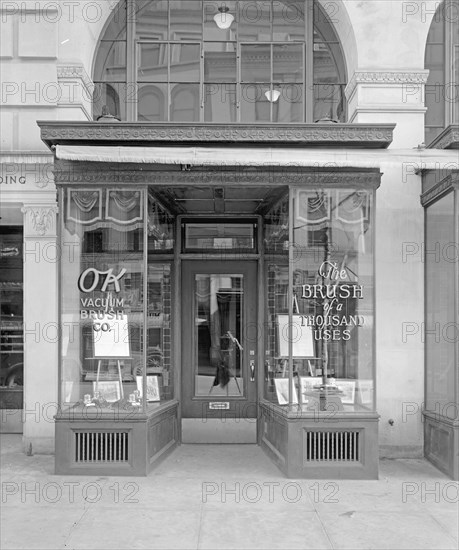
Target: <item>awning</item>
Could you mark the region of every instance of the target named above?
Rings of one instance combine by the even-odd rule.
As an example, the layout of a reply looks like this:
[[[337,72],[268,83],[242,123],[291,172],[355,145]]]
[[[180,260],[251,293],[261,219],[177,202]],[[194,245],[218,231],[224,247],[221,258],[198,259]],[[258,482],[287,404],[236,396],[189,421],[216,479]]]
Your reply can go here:
[[[215,166],[308,167],[320,169],[351,168],[384,169],[384,167],[396,166],[405,163],[410,174],[424,169],[453,170],[459,169],[459,154],[457,150],[416,149],[387,149],[383,150],[365,149],[285,148],[263,147],[259,148],[239,147],[166,147],[68,146],[56,145],[56,158],[61,160],[93,162],[159,164],[170,165]]]

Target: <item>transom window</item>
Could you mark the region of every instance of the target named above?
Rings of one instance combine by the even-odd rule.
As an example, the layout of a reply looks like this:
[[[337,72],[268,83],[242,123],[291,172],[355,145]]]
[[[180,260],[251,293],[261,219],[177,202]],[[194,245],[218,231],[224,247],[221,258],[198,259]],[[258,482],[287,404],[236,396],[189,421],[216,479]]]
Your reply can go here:
[[[121,120],[135,120],[153,122],[260,122],[283,123],[308,122],[326,119],[345,122],[346,110],[344,95],[346,76],[341,47],[327,15],[318,4],[309,0],[232,0],[223,2],[212,0],[123,0],[106,27],[95,58],[94,75],[95,88],[94,115],[97,120],[104,108]]]

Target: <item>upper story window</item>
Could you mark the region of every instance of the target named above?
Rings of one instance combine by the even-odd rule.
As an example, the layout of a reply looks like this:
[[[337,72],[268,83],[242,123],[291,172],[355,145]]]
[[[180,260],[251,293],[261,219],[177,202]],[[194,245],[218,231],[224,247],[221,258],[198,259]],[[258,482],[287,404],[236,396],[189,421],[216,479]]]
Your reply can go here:
[[[459,123],[459,0],[445,0],[437,9],[428,34],[425,58],[425,68],[430,71],[426,87],[425,98],[427,110],[425,127],[426,133],[425,140],[426,144],[430,143],[449,125]]]
[[[339,41],[325,12],[316,2],[308,0],[123,0],[103,32],[95,59],[93,79],[95,83],[94,118],[99,117],[104,106],[120,120],[158,122],[248,122],[289,123],[312,122],[326,118],[342,122],[346,120],[345,86],[347,82],[344,59]]]

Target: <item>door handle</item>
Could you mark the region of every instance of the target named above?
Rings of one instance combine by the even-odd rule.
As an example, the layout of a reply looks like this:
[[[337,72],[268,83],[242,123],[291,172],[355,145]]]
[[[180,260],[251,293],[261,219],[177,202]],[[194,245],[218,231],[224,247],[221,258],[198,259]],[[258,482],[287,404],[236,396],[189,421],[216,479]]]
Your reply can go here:
[[[255,381],[255,360],[250,360],[249,364],[250,368],[250,373],[251,371],[250,377],[250,381],[253,382]]]

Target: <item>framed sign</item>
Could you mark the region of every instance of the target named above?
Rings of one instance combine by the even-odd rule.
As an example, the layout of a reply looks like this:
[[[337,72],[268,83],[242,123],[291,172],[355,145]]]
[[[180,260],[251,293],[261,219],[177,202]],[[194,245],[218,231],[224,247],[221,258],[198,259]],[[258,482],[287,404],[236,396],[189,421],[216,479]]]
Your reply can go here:
[[[274,381],[277,397],[279,405],[288,405],[289,401],[288,384],[289,378],[275,378]],[[293,380],[292,382],[292,403],[298,404],[298,398],[296,388]]]
[[[93,381],[93,392],[99,391],[102,398],[109,402],[113,403],[119,401],[121,398],[120,382],[116,381]]]
[[[292,318],[291,336],[292,342],[292,357],[301,358],[315,358],[314,348],[313,329],[305,321],[305,317],[300,315],[294,314]],[[278,349],[279,357],[289,357],[289,315],[277,315],[278,339]]]
[[[349,380],[340,380],[336,379],[336,385],[343,393],[341,400],[343,404],[354,404],[355,400],[355,396],[356,382]]]
[[[107,358],[111,357],[115,358],[130,357],[129,333],[127,315],[119,315],[115,318],[111,315],[106,314],[100,319],[95,319],[93,322],[94,346],[94,358]]]
[[[147,398],[147,402],[160,401],[160,394],[158,376],[154,375],[147,375],[146,380]],[[141,375],[136,377],[137,388],[140,393],[140,397],[142,397],[143,387],[143,379]]]

